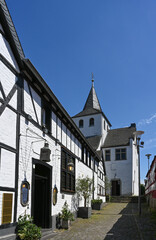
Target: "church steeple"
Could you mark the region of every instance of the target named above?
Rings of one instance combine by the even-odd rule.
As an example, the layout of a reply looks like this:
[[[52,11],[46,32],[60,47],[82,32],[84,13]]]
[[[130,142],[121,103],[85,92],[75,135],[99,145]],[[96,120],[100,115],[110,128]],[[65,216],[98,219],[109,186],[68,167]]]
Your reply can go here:
[[[98,99],[95,91],[94,84],[93,73],[92,75],[92,86],[87,99],[84,107],[83,110],[86,110],[92,108],[98,110],[102,112],[102,110]]]

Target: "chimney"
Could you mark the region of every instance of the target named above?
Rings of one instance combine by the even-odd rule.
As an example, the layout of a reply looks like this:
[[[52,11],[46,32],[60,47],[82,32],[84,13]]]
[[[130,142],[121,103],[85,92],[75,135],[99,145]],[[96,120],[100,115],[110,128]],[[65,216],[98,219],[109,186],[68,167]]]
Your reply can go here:
[[[136,128],[136,123],[131,123],[130,127],[132,127]]]

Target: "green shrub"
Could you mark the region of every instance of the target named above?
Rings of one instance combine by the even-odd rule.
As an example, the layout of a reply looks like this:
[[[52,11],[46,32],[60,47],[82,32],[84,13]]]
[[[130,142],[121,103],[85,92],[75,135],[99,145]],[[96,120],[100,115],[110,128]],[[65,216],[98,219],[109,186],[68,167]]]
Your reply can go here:
[[[99,203],[100,204],[103,202],[102,199],[93,199],[95,200],[91,200],[91,204]]]
[[[23,216],[19,216],[18,221],[17,229],[18,233],[17,233],[20,238],[20,239],[25,240],[37,240],[41,238],[41,231],[39,227],[38,227],[34,224],[33,223],[33,218],[30,217],[30,215],[26,215],[26,214]]]
[[[67,202],[65,202],[62,208],[61,212],[61,216],[60,217],[64,220],[66,221],[69,220],[73,221],[74,219],[73,213],[68,209],[68,205]]]

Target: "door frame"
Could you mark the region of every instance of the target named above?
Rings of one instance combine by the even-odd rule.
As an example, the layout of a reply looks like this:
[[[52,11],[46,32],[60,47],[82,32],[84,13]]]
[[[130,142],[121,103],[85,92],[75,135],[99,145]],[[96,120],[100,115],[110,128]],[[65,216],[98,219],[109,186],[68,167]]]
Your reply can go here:
[[[113,179],[111,179],[111,196],[121,196],[121,179],[117,178]],[[120,183],[120,194],[118,195],[112,195],[112,190],[113,192],[112,186],[112,182],[115,181],[117,182],[118,180]]]
[[[35,215],[34,214],[34,203],[35,195],[34,197],[35,190],[34,192],[35,188],[35,169],[34,165],[39,164],[41,166],[43,166],[49,169],[50,173],[49,182],[50,180],[50,188],[48,196],[50,200],[49,207],[49,222],[48,227],[51,228],[52,226],[52,213],[51,215],[52,211],[52,166],[40,160],[32,158],[32,182],[31,186],[32,184],[31,197],[31,216]]]

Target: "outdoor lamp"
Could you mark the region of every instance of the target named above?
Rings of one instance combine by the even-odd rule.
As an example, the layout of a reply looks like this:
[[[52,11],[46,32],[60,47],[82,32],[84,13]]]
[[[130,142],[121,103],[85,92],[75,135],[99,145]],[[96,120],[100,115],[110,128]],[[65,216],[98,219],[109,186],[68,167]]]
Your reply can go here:
[[[49,149],[49,145],[46,141],[43,148],[41,148],[40,153],[40,159],[41,161],[50,162],[50,158],[51,150]]]
[[[67,165],[68,169],[68,171],[73,172],[74,172],[74,165],[71,159],[70,160]]]
[[[138,205],[139,215],[141,215],[141,198],[140,200],[141,194],[140,179],[140,147],[143,147],[144,143],[145,142],[140,142],[140,137],[138,136],[142,136],[140,135],[144,134],[144,131],[136,131],[132,134],[136,137],[136,144],[135,144],[137,148],[138,156],[138,188],[139,192],[138,197]]]

